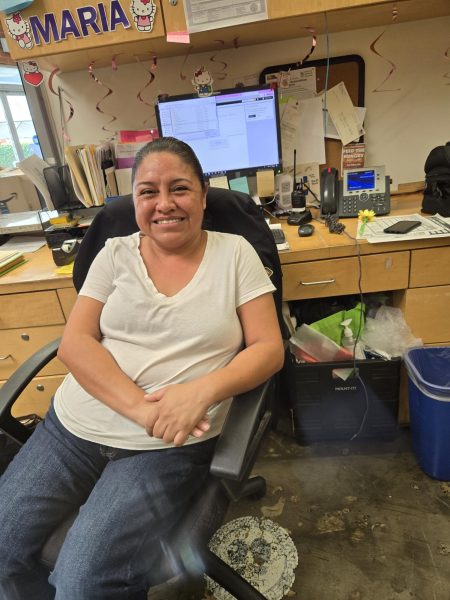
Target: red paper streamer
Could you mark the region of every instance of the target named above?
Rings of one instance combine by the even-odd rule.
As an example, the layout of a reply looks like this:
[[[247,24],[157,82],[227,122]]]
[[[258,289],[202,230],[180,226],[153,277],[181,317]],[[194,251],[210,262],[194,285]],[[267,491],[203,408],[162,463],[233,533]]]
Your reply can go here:
[[[315,30],[311,28],[307,27],[306,30],[312,34],[312,41],[310,49],[303,59],[302,59],[296,63],[296,67],[298,68],[304,64],[309,58],[313,53],[316,47],[317,43],[317,39]]]
[[[227,76],[226,69],[228,68],[228,64],[224,61],[216,60],[216,55],[214,54],[210,57],[210,61],[214,63],[218,63],[222,65],[223,65],[220,71],[218,72],[213,72],[215,78],[219,80],[224,80]],[[214,40],[219,44],[221,44],[223,49],[225,44],[225,40]]]
[[[183,74],[183,70],[185,66],[187,60],[193,47],[192,45],[189,45],[188,50],[185,56],[181,67],[179,75],[181,80],[183,80],[183,81],[187,79],[187,76]]]
[[[450,47],[445,51],[444,56],[446,60],[450,60]],[[444,73],[443,77],[447,79],[450,79],[450,72],[445,72],[447,73]],[[450,85],[450,81],[448,82],[446,82],[445,85]]]
[[[74,107],[72,103],[68,100],[66,98],[62,98],[62,88],[58,87],[58,91],[56,92],[53,86],[53,80],[57,73],[61,71],[59,67],[55,67],[51,72],[48,81],[48,85],[50,92],[58,97],[60,101],[61,119],[61,126],[63,137],[66,142],[70,142],[70,138],[67,132],[67,125],[69,121],[73,118],[74,114]],[[67,119],[64,117],[63,110],[61,104],[61,100],[65,101],[69,108],[69,115]]]
[[[109,96],[113,93],[113,90],[99,79],[94,72],[93,67],[96,61],[92,61],[88,67],[89,76],[99,85],[106,88],[106,92],[104,96],[98,101],[95,107],[97,111],[103,115],[112,116],[109,122],[102,126],[102,130],[106,132],[115,134],[117,132],[106,128],[106,125],[109,125],[115,121],[118,118],[110,113],[107,113],[100,108],[100,104]]]
[[[389,92],[400,91],[402,88],[388,89],[380,89],[393,74],[397,68],[394,62],[389,59],[378,52],[375,47],[378,42],[388,29],[387,27],[370,45],[370,50],[375,54],[387,62],[391,67],[388,74],[382,82],[371,91],[376,92]],[[392,21],[389,27],[396,21],[398,14],[398,10],[394,7],[392,11]]]
[[[112,56],[111,63],[111,67],[113,71],[117,71],[118,69],[117,60],[116,62],[116,57],[120,55],[121,53],[117,54],[115,54]]]
[[[152,84],[155,79],[155,72],[157,68],[157,56],[154,54],[152,58],[152,64],[150,69],[143,67],[150,77],[142,89],[138,92],[137,97],[140,102],[150,107],[154,110],[154,104],[146,101],[142,96],[143,91]],[[135,59],[140,63],[139,57],[135,56]],[[145,124],[150,119],[145,119],[143,123]]]

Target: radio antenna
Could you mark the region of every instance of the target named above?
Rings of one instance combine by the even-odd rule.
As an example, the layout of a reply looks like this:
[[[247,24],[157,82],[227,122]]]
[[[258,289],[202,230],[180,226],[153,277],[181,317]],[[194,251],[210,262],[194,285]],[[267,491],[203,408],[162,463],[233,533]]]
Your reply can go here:
[[[293,179],[293,189],[295,192],[296,188],[296,149],[294,149],[294,162],[293,166],[294,168]]]

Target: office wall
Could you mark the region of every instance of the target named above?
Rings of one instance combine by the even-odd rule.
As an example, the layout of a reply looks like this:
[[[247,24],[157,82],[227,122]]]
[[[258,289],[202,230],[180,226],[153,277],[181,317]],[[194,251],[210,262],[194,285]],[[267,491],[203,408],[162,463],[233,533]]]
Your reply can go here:
[[[396,91],[373,92],[388,75],[391,65],[371,51],[370,45],[385,28],[381,27],[330,34],[330,56],[360,54],[366,63],[366,99],[367,115],[365,123],[368,165],[385,164],[395,186],[399,183],[423,180],[423,166],[428,152],[435,146],[450,140],[450,60],[444,56],[449,47],[450,17],[413,22],[392,24],[375,47],[378,52],[396,64],[396,69],[382,89],[392,89]],[[193,89],[190,82],[194,69],[203,64],[216,73],[214,85],[216,89],[231,87],[241,80],[249,85],[257,81],[259,74],[265,67],[299,60],[307,53],[312,39],[303,37],[294,40],[223,50],[218,42],[218,51],[158,60],[155,82],[143,89],[149,79],[149,63],[137,62],[116,69],[106,68],[96,70],[95,75],[114,92],[99,105],[104,114],[96,110],[96,103],[105,95],[107,88],[96,83],[89,75],[87,65],[84,71],[63,74],[55,79],[54,86],[60,85],[66,98],[70,100],[76,111],[67,128],[72,144],[98,142],[113,134],[101,129],[114,115],[118,119],[108,128],[112,130],[145,128],[156,125],[153,108],[140,101],[137,96],[140,92],[144,100],[151,104],[159,93],[190,93]],[[56,127],[60,129],[60,110],[57,97],[48,93],[48,99]],[[326,54],[326,36],[319,36],[313,58],[324,58]]]

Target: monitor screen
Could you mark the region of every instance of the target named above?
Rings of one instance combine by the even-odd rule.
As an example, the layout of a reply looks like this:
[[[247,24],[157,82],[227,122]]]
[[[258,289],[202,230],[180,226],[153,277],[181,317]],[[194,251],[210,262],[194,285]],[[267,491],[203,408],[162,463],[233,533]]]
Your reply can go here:
[[[266,84],[256,87],[238,88],[213,92],[210,97],[200,97],[194,94],[160,98],[156,106],[156,112],[159,134],[163,136],[173,136],[189,144],[197,155],[206,176],[226,174],[230,175],[255,174],[257,170],[269,168],[279,171],[281,167],[281,145],[277,91]]]

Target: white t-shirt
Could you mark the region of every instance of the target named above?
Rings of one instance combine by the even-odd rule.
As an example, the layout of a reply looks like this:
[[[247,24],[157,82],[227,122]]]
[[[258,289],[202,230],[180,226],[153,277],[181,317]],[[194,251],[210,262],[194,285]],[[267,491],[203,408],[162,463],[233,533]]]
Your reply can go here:
[[[103,345],[110,352],[124,372],[144,390],[151,392],[170,384],[186,382],[226,366],[243,346],[243,334],[235,308],[261,295],[275,290],[254,248],[241,236],[207,231],[207,242],[204,255],[197,271],[189,283],[175,295],[168,297],[158,291],[149,277],[139,250],[139,233],[110,239],[94,260],[80,293],[104,303],[100,321]],[[70,373],[56,391],[54,405],[58,418],[69,431],[83,439],[114,447],[141,450],[172,447],[159,439],[148,436],[144,428],[113,410],[86,392]],[[231,398],[210,408],[208,412],[211,428],[200,440],[190,436],[187,443],[202,441],[219,434],[226,416]]]

